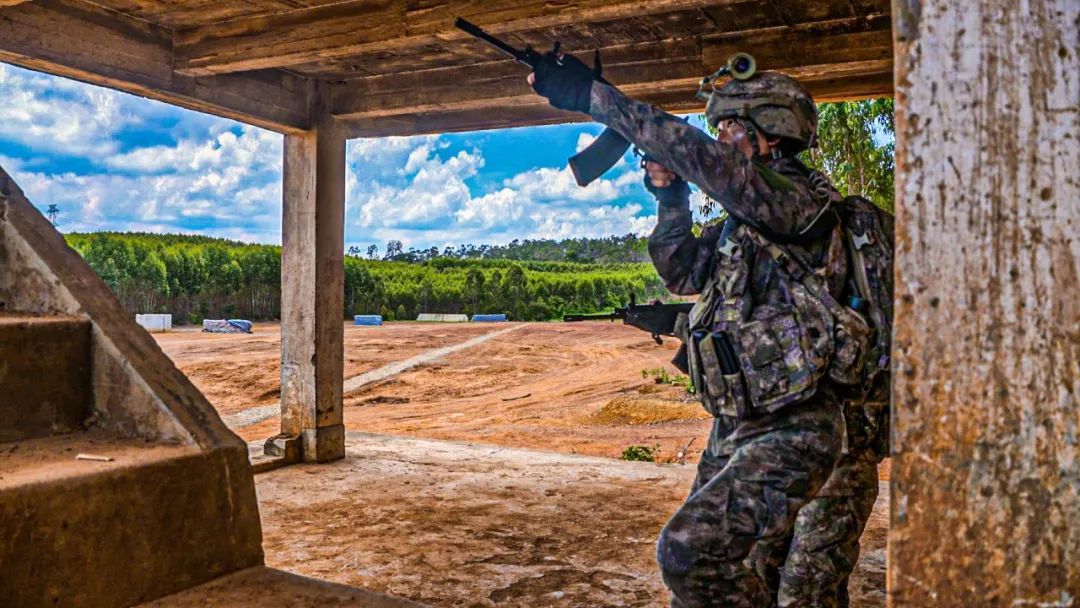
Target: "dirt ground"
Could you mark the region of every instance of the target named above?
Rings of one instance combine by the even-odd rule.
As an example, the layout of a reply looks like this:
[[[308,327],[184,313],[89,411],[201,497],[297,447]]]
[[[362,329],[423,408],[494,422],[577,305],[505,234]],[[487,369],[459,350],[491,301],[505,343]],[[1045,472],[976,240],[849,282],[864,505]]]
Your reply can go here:
[[[692,466],[645,463],[496,446],[349,432],[346,459],[329,465],[298,465],[256,476],[268,566],[404,597],[435,606],[474,607],[552,607],[665,606],[667,596],[653,558],[656,534],[685,496],[695,472]],[[863,557],[850,585],[853,608],[884,608],[886,498],[877,504]]]
[[[346,394],[345,421],[347,430],[469,441],[618,458],[628,445],[659,446],[658,459],[671,461],[694,438],[689,454],[699,454],[710,423],[706,414],[684,390],[642,378],[642,370],[665,366],[675,374],[669,363],[678,345],[673,339],[658,347],[645,332],[619,324],[594,322],[573,324],[534,323],[491,341]],[[252,335],[219,335],[188,331],[156,335],[162,348],[223,414],[276,403],[279,395],[279,333],[277,325],[256,324]],[[346,378],[437,348],[500,329],[507,325],[393,323],[378,327],[345,326]],[[235,429],[246,440],[261,439],[277,433],[277,420]]]
[[[280,326],[276,323],[254,323],[252,334],[213,334],[185,328],[170,332],[153,334],[159,345],[207,397],[221,414],[231,414],[246,408],[276,404],[280,394]],[[405,359],[428,350],[456,343],[492,331],[490,326],[467,324],[426,325],[407,323],[395,323],[377,327],[345,326],[345,378],[350,377],[400,359]]]
[[[642,370],[666,366],[677,346],[673,340],[657,347],[645,332],[617,324],[596,322],[578,324],[532,323],[484,343],[360,388],[345,395],[345,424],[350,434],[348,459],[333,465],[291,467],[257,476],[268,565],[442,606],[660,606],[666,598],[651,556],[656,533],[685,496],[710,423],[707,416],[683,389],[642,378]],[[223,414],[271,404],[277,401],[279,338],[276,325],[259,324],[252,335],[212,335],[186,331],[158,335],[159,343]],[[346,378],[507,326],[394,323],[379,328],[346,326]],[[866,549],[851,587],[854,606],[883,607],[887,496],[882,496],[863,540]],[[659,462],[673,463],[692,439],[685,465],[613,461],[631,444],[656,448]],[[236,429],[247,440],[260,440],[278,431],[275,419]]]

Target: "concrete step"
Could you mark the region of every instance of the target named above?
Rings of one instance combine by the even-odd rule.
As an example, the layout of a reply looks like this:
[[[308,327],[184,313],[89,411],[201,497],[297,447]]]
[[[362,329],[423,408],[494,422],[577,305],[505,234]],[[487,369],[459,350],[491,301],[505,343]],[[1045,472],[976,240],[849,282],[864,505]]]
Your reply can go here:
[[[170,596],[144,604],[141,608],[183,608],[197,606],[204,608],[236,608],[254,606],[291,606],[300,607],[323,606],[366,608],[420,608],[424,605],[399,598],[370,592],[344,585],[326,582],[270,568],[259,566],[240,571]]]
[[[91,377],[91,324],[89,320],[72,317],[44,317],[0,314],[0,443],[78,430],[89,413],[92,402]]]
[[[202,451],[198,447],[113,438],[98,429],[0,444],[0,585],[0,604],[18,606],[128,606],[182,590],[262,561],[259,527],[238,525],[254,516],[255,502],[232,494],[228,471],[246,458],[242,449]],[[77,459],[80,453],[96,459]]]

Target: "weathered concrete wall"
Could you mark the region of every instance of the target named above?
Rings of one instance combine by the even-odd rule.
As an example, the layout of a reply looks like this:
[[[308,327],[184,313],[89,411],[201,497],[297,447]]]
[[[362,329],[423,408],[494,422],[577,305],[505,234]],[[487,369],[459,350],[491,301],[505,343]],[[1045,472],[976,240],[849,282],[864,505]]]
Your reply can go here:
[[[89,426],[89,431],[19,441],[13,450],[3,450],[5,474],[0,482],[0,600],[3,605],[123,606],[168,594],[228,572],[262,564],[261,529],[246,444],[227,429],[212,406],[120,305],[110,290],[27,199],[12,179],[0,168],[0,313],[73,316],[89,324],[88,364],[81,389],[91,414],[77,426]],[[110,455],[124,437],[150,449],[183,450],[189,456],[168,455],[153,463],[117,457],[116,472],[71,465],[81,446]],[[60,458],[67,465],[48,473],[34,454]]]
[[[889,585],[891,606],[1074,606],[1080,604],[1080,347],[1080,145],[1079,1],[1073,0],[928,0],[894,0],[897,53],[897,245],[892,496]]]
[[[240,569],[263,564],[257,502],[237,488],[236,472],[250,467],[245,454],[227,450],[198,451],[189,447],[192,453],[164,458],[141,459],[129,452],[121,452],[116,466],[110,468],[69,466],[73,473],[58,479],[44,479],[15,488],[0,488],[0,605],[24,607],[68,606],[94,608],[126,606],[170,594]],[[94,449],[116,454],[116,446],[98,440]]]

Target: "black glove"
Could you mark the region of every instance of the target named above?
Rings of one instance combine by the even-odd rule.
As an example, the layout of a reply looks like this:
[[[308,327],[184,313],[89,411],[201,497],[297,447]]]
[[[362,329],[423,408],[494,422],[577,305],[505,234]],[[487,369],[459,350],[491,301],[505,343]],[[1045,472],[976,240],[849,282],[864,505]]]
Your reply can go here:
[[[666,207],[671,207],[688,206],[690,191],[688,183],[678,176],[666,187],[655,187],[646,171],[644,179],[645,188],[654,195],[659,204]]]
[[[588,113],[590,108],[591,87],[597,76],[596,71],[571,54],[557,55],[555,51],[544,54],[534,69],[534,80],[532,87],[536,93],[548,99],[550,105],[560,109]]]

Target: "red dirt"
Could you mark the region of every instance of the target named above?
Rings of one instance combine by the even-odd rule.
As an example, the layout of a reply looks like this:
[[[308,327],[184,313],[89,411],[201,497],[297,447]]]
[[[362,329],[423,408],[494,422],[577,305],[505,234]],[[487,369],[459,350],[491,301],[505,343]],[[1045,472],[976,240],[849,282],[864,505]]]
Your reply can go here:
[[[670,463],[691,439],[690,464],[699,457],[710,424],[705,414],[681,389],[644,380],[641,370],[669,365],[677,342],[656,346],[646,333],[619,324],[533,324],[345,395],[346,429],[378,434],[359,447],[350,447],[350,459],[333,465],[290,467],[257,477],[268,564],[308,575],[396,594],[437,605],[470,606],[656,606],[666,597],[652,561],[652,546],[661,525],[683,499],[693,476],[693,466],[657,466],[585,459],[554,463],[563,456],[484,448],[489,445],[616,458],[630,445],[659,446],[659,461]],[[252,336],[181,333],[158,335],[162,346],[223,414],[277,402],[279,344],[277,326],[258,324]],[[346,327],[346,377],[502,328],[506,325],[445,325],[397,323],[379,327]],[[853,606],[884,607],[884,552],[888,500],[882,500],[864,537],[865,556],[852,582]],[[278,432],[276,418],[237,430],[245,440],[258,440]],[[475,441],[483,455],[460,456]],[[448,440],[462,443],[425,442],[408,437]],[[643,477],[631,467],[649,466]],[[548,465],[529,468],[531,459]]]
[[[277,403],[280,395],[280,326],[275,323],[254,323],[252,334],[211,334],[192,329],[153,334],[164,351],[207,397],[221,414],[231,414],[243,409]],[[492,331],[492,327],[470,324],[425,325],[409,323],[395,323],[377,327],[345,325],[345,378],[351,377],[391,362],[407,358],[434,348],[450,345]]]

